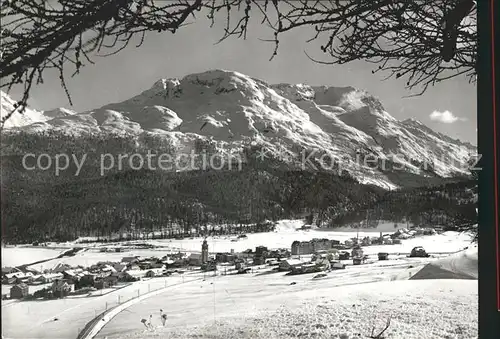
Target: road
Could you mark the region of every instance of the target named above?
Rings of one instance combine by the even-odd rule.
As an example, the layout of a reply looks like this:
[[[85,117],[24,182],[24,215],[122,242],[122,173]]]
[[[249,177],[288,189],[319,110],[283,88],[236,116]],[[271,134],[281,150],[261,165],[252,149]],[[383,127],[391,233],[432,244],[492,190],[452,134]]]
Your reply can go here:
[[[110,309],[103,312],[89,322],[82,331],[78,334],[77,339],[92,339],[99,333],[100,329],[104,327],[107,323],[113,319],[113,317],[127,308],[146,299],[151,297],[156,296],[167,291],[176,286],[190,283],[195,281],[199,281],[203,280],[202,276],[197,278],[192,278],[188,280],[184,280],[178,283],[169,285],[165,287],[142,295],[129,300]]]

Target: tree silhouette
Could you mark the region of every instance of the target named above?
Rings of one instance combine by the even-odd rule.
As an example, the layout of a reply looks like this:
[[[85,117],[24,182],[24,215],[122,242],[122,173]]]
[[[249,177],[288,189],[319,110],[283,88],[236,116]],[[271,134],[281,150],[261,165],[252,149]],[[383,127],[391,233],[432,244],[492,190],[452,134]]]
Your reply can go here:
[[[58,70],[61,83],[71,105],[71,97],[65,82],[65,69],[71,67],[75,77],[85,64],[92,64],[92,57],[113,55],[120,52],[138,37],[139,48],[148,32],[166,32],[175,33],[200,15],[206,15],[213,25],[222,20],[225,24],[220,41],[233,37],[245,39],[252,19],[267,25],[274,35],[270,42],[276,44],[271,59],[278,53],[279,39],[282,34],[304,27],[312,29],[313,35],[309,41],[323,41],[321,48],[326,57],[325,61],[310,59],[319,63],[344,64],[356,60],[364,60],[375,64],[373,73],[386,72],[388,78],[406,78],[406,88],[422,87],[420,95],[432,84],[461,75],[467,75],[470,81],[475,81],[475,66],[477,49],[476,11],[473,0],[354,0],[348,1],[328,0],[147,0],[2,0],[1,13],[2,26],[1,37],[1,87],[9,91],[13,85],[24,85],[24,95],[15,107],[23,112],[33,84],[43,82],[43,74],[48,69]]]

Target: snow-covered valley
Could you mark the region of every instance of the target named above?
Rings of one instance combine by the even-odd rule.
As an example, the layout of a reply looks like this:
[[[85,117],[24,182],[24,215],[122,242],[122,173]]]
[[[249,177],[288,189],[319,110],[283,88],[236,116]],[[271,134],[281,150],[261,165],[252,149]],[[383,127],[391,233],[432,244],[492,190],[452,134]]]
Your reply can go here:
[[[220,273],[215,276],[195,270],[167,277],[146,279],[115,289],[97,292],[92,296],[67,297],[63,299],[37,301],[2,302],[2,333],[5,338],[75,338],[88,322],[105,310],[158,289],[159,294],[132,304],[112,318],[108,319],[96,338],[142,338],[167,336],[171,338],[234,338],[237,334],[243,338],[294,338],[303,333],[315,333],[316,338],[369,338],[372,324],[378,329],[382,328],[388,316],[392,316],[392,324],[386,332],[388,338],[472,338],[477,335],[477,280],[411,280],[417,273],[430,264],[457,275],[465,273],[477,277],[477,247],[471,244],[469,236],[455,232],[446,232],[441,234],[410,238],[397,245],[378,245],[363,247],[369,259],[365,264],[357,266],[348,265],[345,270],[332,271],[322,278],[314,278],[314,274],[288,276],[281,272],[274,272],[266,265],[256,266],[251,273],[244,275],[225,275]],[[44,269],[61,264],[89,266],[100,261],[117,261],[126,256],[161,256],[181,250],[199,252],[202,239],[149,240],[155,248],[126,250],[122,253],[107,253],[99,251],[99,246],[123,246],[127,243],[103,244],[52,244],[57,250],[46,249],[57,255],[62,247],[83,246],[84,250],[71,257],[56,259],[43,263]],[[232,249],[236,252],[262,245],[272,248],[289,247],[294,240],[310,240],[317,237],[342,240],[356,237],[356,231],[321,231],[317,229],[297,231],[300,221],[281,221],[275,232],[251,234],[236,242],[230,238],[208,239],[210,252],[228,251]],[[2,263],[28,263],[35,257],[30,254],[36,248],[19,246],[4,249]],[[373,236],[394,231],[386,223],[380,229],[360,230],[359,236]],[[432,255],[428,258],[408,258],[407,254],[416,246],[422,246]],[[140,319],[154,316],[154,329],[146,330]],[[167,326],[160,326],[159,309],[163,309],[168,315]],[[381,251],[390,253],[390,260],[377,262],[376,253]],[[17,260],[9,261],[17,253]]]

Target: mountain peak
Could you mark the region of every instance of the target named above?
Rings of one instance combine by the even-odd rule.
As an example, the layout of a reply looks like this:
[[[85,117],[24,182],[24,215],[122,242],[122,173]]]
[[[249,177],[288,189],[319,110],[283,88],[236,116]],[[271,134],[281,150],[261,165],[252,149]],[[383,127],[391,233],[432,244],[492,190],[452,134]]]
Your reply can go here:
[[[422,122],[412,117],[407,119],[406,119],[401,122],[404,123],[413,124],[421,126],[425,126]]]
[[[270,85],[264,81],[233,71],[218,69],[185,76],[181,79],[171,78],[158,79],[151,88],[123,102],[110,104],[87,112],[76,114],[60,109],[53,110],[30,122],[23,122],[16,125],[22,130],[35,133],[49,129],[77,135],[78,133],[127,134],[134,136],[151,133],[173,141],[177,148],[187,151],[196,149],[196,139],[216,143],[219,149],[240,151],[252,142],[266,147],[270,154],[282,154],[284,147],[290,154],[297,154],[302,150],[315,150],[319,158],[323,153],[341,159],[354,159],[359,149],[386,159],[396,154],[405,156],[404,162],[407,170],[416,175],[430,175],[415,164],[427,162],[431,152],[437,156],[433,166],[434,175],[449,176],[467,172],[462,164],[467,158],[466,145],[434,131],[414,119],[399,121],[386,112],[380,100],[367,92],[353,87],[315,86],[304,84],[282,84]],[[350,160],[344,169],[366,182],[384,187],[395,187],[384,170],[370,168]],[[45,123],[32,124],[38,120]]]
[[[78,113],[74,111],[63,107],[59,107],[54,109],[46,111],[43,111],[43,115],[50,119],[51,118],[60,118],[70,116]]]
[[[10,97],[6,92],[0,91],[0,119],[2,119],[9,114],[13,113],[5,123],[3,127],[7,129],[21,126],[25,126],[31,124],[48,120],[49,118],[43,115],[43,112],[35,110],[27,106],[22,114],[17,107],[17,101]]]

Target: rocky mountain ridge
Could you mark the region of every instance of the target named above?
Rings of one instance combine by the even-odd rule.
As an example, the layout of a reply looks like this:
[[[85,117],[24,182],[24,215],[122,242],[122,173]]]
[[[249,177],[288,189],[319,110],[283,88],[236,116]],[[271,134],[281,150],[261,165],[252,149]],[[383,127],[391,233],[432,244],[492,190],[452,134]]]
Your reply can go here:
[[[394,180],[394,175],[399,176],[409,174],[422,178],[464,176],[469,174],[467,163],[478,150],[473,145],[456,140],[434,131],[415,119],[399,121],[390,115],[379,100],[366,92],[352,87],[311,86],[302,84],[282,84],[272,85],[237,72],[222,70],[215,70],[196,74],[192,74],[180,79],[159,79],[152,87],[125,101],[106,105],[100,108],[79,113],[61,108],[43,112],[29,108],[23,115],[15,114],[4,126],[7,133],[25,132],[39,134],[48,132],[76,135],[124,135],[139,139],[146,134],[171,141],[178,153],[199,152],[199,144],[210,144],[220,152],[241,152],[250,145],[265,148],[266,154],[299,164],[310,154],[326,168],[330,168],[333,160],[342,162],[341,166],[360,182],[390,189],[401,186],[401,180]],[[2,92],[2,116],[14,109],[14,101]],[[360,159],[369,156],[376,160],[371,165]]]

